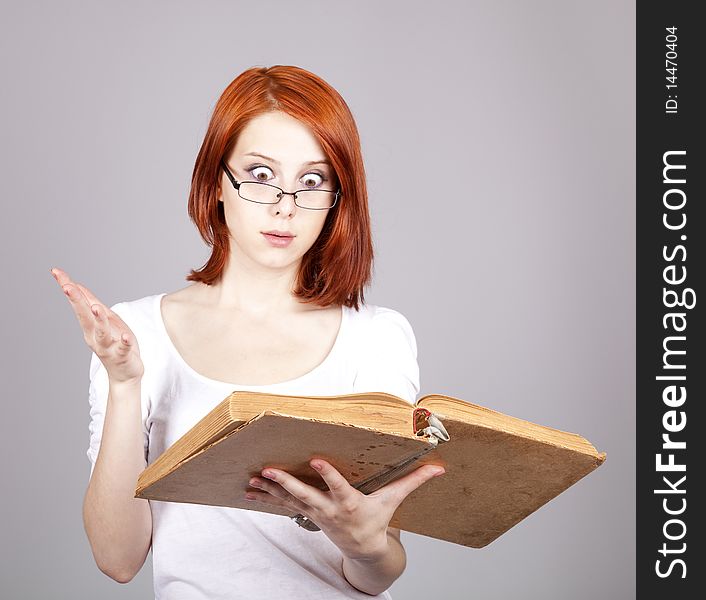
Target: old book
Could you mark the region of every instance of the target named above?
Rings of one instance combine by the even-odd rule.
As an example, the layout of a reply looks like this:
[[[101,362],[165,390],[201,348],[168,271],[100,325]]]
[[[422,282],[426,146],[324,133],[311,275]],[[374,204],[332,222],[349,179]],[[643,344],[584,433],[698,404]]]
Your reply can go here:
[[[483,547],[603,463],[606,457],[580,435],[542,426],[446,395],[430,394],[419,399],[415,406],[388,393],[362,393],[334,396],[290,396],[244,391],[233,392],[143,471],[138,479],[135,497],[155,500],[224,506],[294,516],[281,508],[244,500],[249,480],[267,466],[283,469],[308,484],[327,490],[322,478],[308,464],[313,456],[327,460],[356,488],[367,494],[426,463],[445,466],[446,473],[423,484],[409,495],[397,509],[389,526],[471,547]]]

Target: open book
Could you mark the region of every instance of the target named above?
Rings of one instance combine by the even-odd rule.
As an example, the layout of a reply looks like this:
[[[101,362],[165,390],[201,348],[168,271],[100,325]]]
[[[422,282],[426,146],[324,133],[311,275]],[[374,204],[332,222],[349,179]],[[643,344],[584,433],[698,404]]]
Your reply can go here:
[[[515,418],[447,395],[429,394],[419,399],[415,406],[393,395],[381,392],[331,396],[290,396],[244,391],[233,392],[143,471],[138,478],[135,497],[155,500],[225,506],[291,516],[295,515],[283,508],[244,500],[250,479],[267,466],[283,469],[308,484],[326,491],[324,480],[308,464],[313,456],[327,460],[356,488],[367,494],[425,464],[444,465],[446,473],[423,484],[409,495],[397,509],[389,526],[471,547],[483,547],[603,463],[605,459],[584,437]]]

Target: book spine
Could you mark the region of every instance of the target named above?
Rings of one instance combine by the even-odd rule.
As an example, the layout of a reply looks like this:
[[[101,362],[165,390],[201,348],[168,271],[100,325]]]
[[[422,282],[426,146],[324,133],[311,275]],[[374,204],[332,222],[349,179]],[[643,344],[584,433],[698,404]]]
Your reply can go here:
[[[416,408],[413,413],[413,427],[415,435],[428,437],[435,440],[440,443],[449,441],[450,437],[440,418],[424,408]]]

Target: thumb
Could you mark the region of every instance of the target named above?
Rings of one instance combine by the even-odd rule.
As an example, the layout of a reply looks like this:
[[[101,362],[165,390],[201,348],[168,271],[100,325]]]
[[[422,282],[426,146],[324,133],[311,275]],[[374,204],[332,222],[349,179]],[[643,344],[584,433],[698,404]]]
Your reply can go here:
[[[412,492],[431,479],[437,476],[443,475],[446,472],[444,467],[430,464],[422,466],[408,474],[381,488],[378,492],[383,492],[396,507]]]

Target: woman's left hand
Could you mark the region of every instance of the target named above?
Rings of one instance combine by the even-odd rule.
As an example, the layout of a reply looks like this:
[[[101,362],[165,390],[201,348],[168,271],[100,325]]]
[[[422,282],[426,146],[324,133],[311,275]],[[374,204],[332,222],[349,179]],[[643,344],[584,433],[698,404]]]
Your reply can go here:
[[[323,491],[304,483],[286,472],[269,466],[260,473],[264,476],[251,478],[250,485],[263,491],[248,491],[246,499],[286,508],[305,516],[315,523],[342,552],[347,557],[353,559],[366,559],[381,556],[387,551],[387,528],[396,509],[411,492],[432,478],[445,472],[443,466],[425,465],[367,495],[358,491],[327,461],[317,458],[311,460],[309,464],[318,471],[330,490]]]

